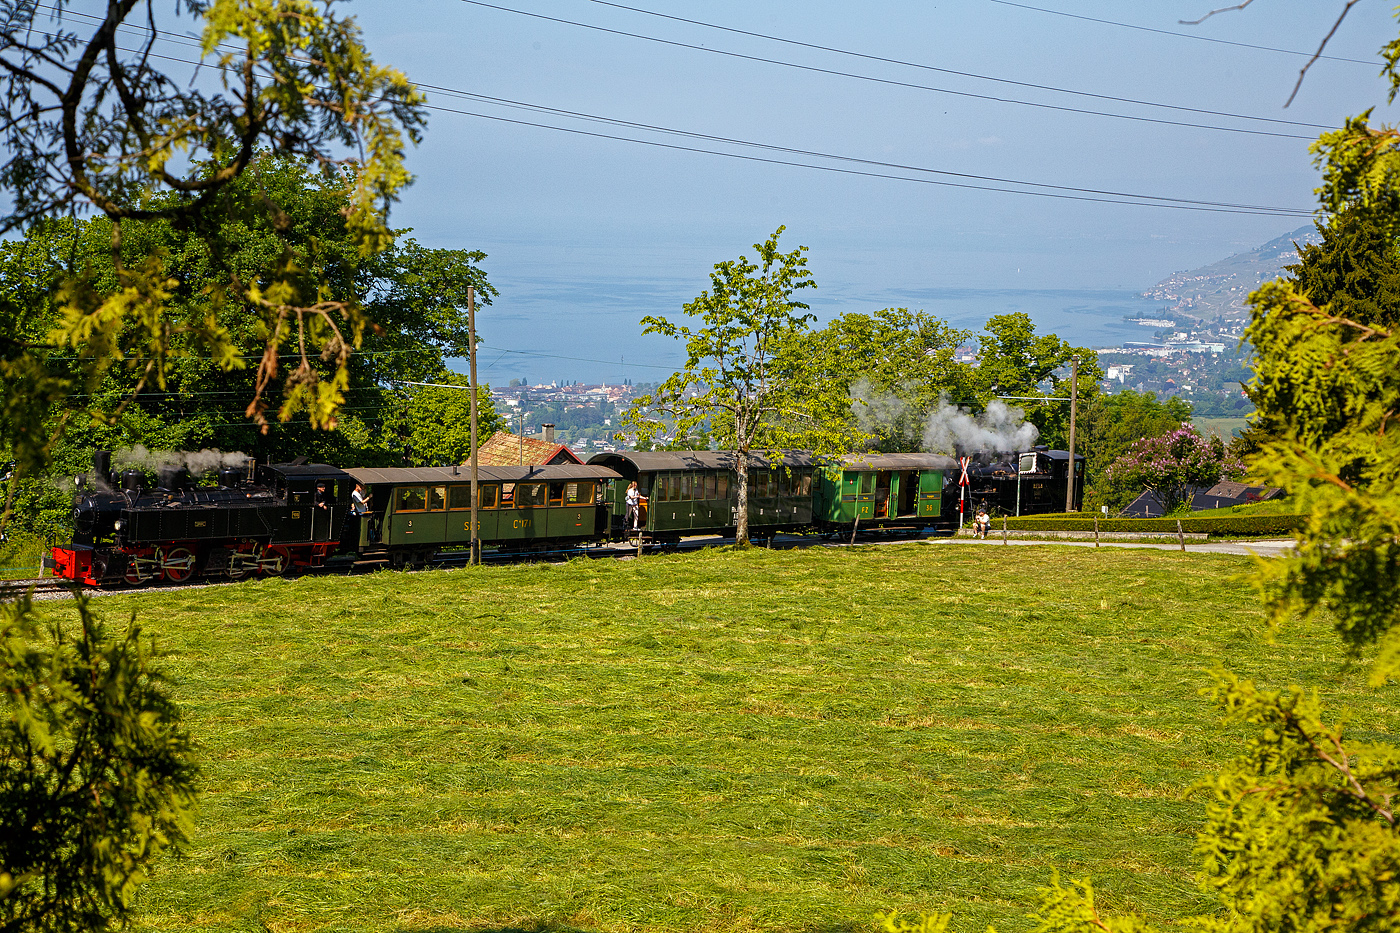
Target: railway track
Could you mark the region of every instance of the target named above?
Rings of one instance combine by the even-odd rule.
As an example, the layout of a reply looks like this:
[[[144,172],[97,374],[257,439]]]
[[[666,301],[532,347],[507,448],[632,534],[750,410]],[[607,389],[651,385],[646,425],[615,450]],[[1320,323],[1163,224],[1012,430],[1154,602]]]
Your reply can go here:
[[[55,578],[31,579],[0,580],[0,600],[8,600],[30,593],[37,595],[46,595],[72,592],[75,588],[82,591],[83,587],[75,586],[71,581]]]

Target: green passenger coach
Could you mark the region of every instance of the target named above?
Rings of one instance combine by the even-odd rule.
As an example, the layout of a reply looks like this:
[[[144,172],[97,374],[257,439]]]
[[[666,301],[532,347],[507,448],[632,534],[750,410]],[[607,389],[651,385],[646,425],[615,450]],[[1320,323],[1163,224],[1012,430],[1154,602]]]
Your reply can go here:
[[[603,497],[613,538],[634,538],[626,521],[625,494],[631,482],[637,481],[643,502],[639,533],[650,541],[675,542],[688,535],[733,534],[737,518],[738,481],[734,452],[710,451],[620,451],[597,454],[588,463],[615,471],[621,478],[604,486]],[[816,464],[812,457],[804,451],[784,451],[776,462],[765,453],[752,453],[748,460],[749,497],[748,520],[752,536],[809,528],[814,517],[812,509]]]
[[[933,454],[872,454],[848,456],[822,470],[816,493],[814,508],[817,524],[829,530],[864,528],[922,528],[938,522],[941,518],[945,471],[957,470],[957,461],[951,457]]]
[[[607,520],[600,521],[599,489],[616,474],[597,467],[571,464],[542,466],[479,467],[478,475],[478,523],[482,546],[506,550],[532,550],[599,542],[607,536]],[[386,551],[395,563],[419,563],[438,550],[468,546],[471,538],[471,486],[469,470],[458,468],[362,468],[346,471],[370,493],[369,514],[348,530],[361,554]]]

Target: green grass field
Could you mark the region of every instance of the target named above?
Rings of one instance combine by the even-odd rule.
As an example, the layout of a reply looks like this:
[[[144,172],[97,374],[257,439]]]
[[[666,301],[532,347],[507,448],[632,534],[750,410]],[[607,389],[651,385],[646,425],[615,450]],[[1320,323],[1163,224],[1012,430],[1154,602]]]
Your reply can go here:
[[[870,931],[876,910],[953,910],[957,930],[1028,930],[1035,889],[1052,876],[1093,877],[1106,910],[1136,910],[1158,920],[1209,908],[1195,887],[1192,845],[1203,805],[1186,791],[1239,747],[1198,693],[1216,661],[1277,684],[1313,684],[1357,707],[1362,728],[1394,725],[1397,693],[1367,691],[1362,671],[1345,667],[1336,637],[1322,626],[1294,626],[1274,645],[1263,641],[1245,559],[1171,552],[917,544],[840,550],[717,552],[643,559],[262,582],[232,587],[102,597],[98,611],[116,623],[135,613],[163,650],[202,754],[205,788],[195,844],[184,858],[164,860],[141,900],[138,930],[389,930]]]

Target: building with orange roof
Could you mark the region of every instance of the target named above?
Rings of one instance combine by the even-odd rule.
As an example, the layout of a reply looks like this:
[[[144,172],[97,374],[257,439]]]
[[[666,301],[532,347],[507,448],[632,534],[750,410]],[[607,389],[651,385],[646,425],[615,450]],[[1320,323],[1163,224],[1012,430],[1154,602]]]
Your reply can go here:
[[[519,436],[507,431],[498,431],[478,447],[478,464],[485,466],[538,465],[583,464],[582,460],[566,445],[554,442],[554,424],[545,424],[543,439]]]

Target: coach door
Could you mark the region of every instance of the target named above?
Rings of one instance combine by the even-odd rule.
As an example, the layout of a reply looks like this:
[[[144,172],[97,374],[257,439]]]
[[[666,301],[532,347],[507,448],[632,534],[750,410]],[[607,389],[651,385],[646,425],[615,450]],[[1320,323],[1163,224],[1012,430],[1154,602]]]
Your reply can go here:
[[[934,518],[940,516],[943,485],[943,475],[940,471],[926,470],[919,473],[918,516],[922,518]]]

